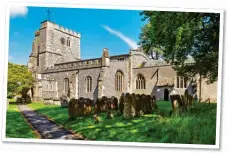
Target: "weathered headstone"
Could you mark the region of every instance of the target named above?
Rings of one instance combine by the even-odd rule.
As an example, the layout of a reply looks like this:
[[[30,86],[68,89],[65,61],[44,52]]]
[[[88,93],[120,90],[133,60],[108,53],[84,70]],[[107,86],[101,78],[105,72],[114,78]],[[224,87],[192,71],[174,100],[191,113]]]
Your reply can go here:
[[[141,98],[139,94],[135,95],[135,116],[138,117],[142,116],[144,114],[142,110],[142,107]]]
[[[126,93],[124,97],[124,104],[123,117],[127,119],[133,118],[135,115],[135,109],[133,104],[132,95],[128,93]]]
[[[92,105],[93,101],[90,99],[86,98],[85,100],[84,98],[84,101],[86,108],[85,107],[86,111],[86,115],[90,115],[92,111]]]
[[[124,95],[125,97],[124,93],[120,96],[119,103],[119,109],[121,114],[123,114],[124,106]]]
[[[68,113],[70,121],[71,120],[75,119],[78,115],[79,117],[79,113],[78,100],[73,98],[69,101],[68,109]]]

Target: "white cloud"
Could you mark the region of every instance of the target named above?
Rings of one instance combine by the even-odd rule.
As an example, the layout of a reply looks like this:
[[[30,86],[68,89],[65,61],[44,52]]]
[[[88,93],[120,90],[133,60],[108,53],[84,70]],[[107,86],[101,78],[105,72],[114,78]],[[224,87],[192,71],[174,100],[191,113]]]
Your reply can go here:
[[[133,40],[129,38],[122,33],[113,29],[108,26],[104,25],[101,26],[110,33],[118,37],[124,41],[127,45],[131,47],[131,49],[137,49],[139,47],[137,43]]]
[[[28,12],[28,8],[25,6],[11,6],[10,11],[10,16],[13,17],[22,16],[26,16]]]

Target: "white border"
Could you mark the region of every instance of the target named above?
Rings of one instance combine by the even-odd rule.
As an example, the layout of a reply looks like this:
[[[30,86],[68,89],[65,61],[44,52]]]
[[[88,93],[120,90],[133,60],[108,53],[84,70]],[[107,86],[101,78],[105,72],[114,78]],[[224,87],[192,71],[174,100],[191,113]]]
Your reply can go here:
[[[222,71],[222,67],[223,45],[223,38],[224,16],[224,11],[217,9],[204,9],[182,8],[167,8],[157,7],[157,8],[149,6],[131,6],[111,5],[113,6],[107,5],[100,5],[92,4],[84,5],[67,3],[69,4],[48,2],[43,3],[29,2],[8,2],[6,16],[6,25],[7,29],[5,31],[5,53],[4,82],[3,84],[5,88],[4,92],[3,103],[3,114],[4,112],[3,118],[2,137],[2,141],[7,142],[25,142],[40,143],[63,144],[82,144],[103,145],[136,146],[159,147],[185,148],[214,149],[220,149],[220,144],[219,140],[220,136],[220,130],[221,108],[221,103],[222,97],[221,99]],[[78,8],[83,8],[106,9],[110,9],[133,10],[141,10],[164,11],[168,11],[191,12],[199,12],[220,13],[220,41],[219,46],[218,81],[217,104],[217,115],[216,138],[216,145],[208,145],[186,144],[162,143],[148,143],[128,142],[96,141],[74,140],[58,140],[36,139],[12,138],[6,138],[5,134],[6,126],[6,110],[7,102],[6,104],[7,98],[7,79],[8,61],[9,39],[9,23],[10,7],[11,5],[26,6],[30,6],[51,7],[55,7]]]

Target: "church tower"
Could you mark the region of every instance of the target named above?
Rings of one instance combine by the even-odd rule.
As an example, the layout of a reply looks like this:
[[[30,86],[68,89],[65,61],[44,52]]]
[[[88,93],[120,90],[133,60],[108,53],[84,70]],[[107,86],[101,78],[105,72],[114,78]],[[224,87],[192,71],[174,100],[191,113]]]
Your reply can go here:
[[[80,34],[74,31],[67,29],[52,22],[45,20],[47,21],[41,22],[40,30],[36,31],[33,45],[31,57],[34,59],[30,60],[28,64],[31,69],[32,66],[34,70],[35,67],[39,73],[41,73],[47,68],[57,63],[63,63],[68,62],[75,61],[80,59]]]
[[[32,46],[32,51],[30,55],[28,64],[28,68],[32,73],[36,81],[33,91],[34,93],[33,97],[41,97],[42,90],[40,86],[42,77],[42,73],[48,68],[57,64],[80,60],[80,40],[81,36],[80,33],[78,33],[72,30],[65,28],[54,23],[50,21],[46,20],[46,21],[41,22],[40,28],[35,33],[35,35]]]

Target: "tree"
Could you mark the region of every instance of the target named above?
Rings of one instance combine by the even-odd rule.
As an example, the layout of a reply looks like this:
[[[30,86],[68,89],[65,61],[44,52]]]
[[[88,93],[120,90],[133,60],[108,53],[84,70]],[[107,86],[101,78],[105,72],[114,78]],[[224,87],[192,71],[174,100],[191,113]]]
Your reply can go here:
[[[194,76],[199,73],[203,78],[206,78],[208,83],[211,83],[217,80],[218,76],[218,62],[219,40],[219,28],[220,14],[216,13],[173,12],[160,12],[144,11],[139,14],[143,16],[142,20],[147,21],[147,22],[142,28],[140,36],[140,44],[147,54],[151,48],[159,48],[163,53],[163,57],[165,61],[173,65],[174,69],[181,75],[188,76]],[[190,57],[194,60],[191,64],[187,64],[187,59],[190,59]]]
[[[17,94],[19,93],[23,95],[25,92],[27,93],[29,89],[33,86],[33,83],[34,79],[31,72],[29,71],[28,70],[27,66],[23,65],[20,65],[8,62],[8,75],[7,90],[8,94],[10,93]]]

